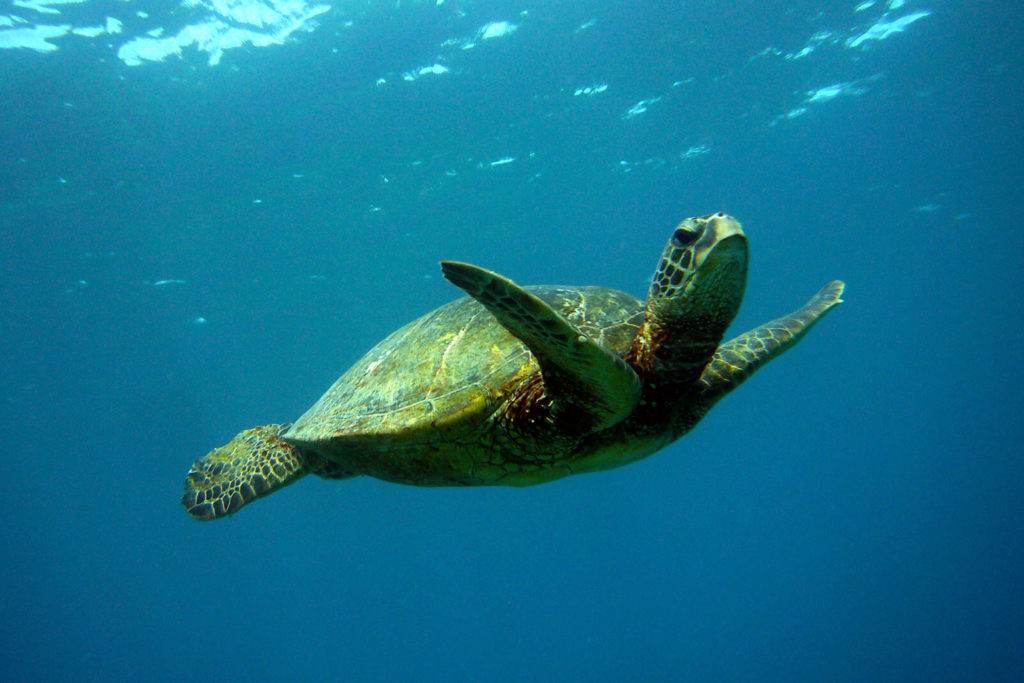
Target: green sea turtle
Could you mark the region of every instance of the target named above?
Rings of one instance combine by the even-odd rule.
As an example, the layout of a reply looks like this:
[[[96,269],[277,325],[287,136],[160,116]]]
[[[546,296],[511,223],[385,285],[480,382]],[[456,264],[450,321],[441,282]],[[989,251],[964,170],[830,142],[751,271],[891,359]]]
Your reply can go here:
[[[196,460],[187,476],[182,502],[193,518],[221,518],[309,473],[335,479],[364,475],[411,485],[533,485],[572,474],[620,467],[661,449],[693,428],[714,404],[764,364],[792,346],[841,299],[843,282],[830,282],[800,309],[721,344],[723,335],[736,314],[745,289],[748,242],[737,220],[720,213],[683,221],[671,234],[651,283],[646,304],[625,293],[600,287],[541,286],[524,288],[497,274],[466,263],[442,262],[443,276],[470,295],[441,307],[394,332],[367,353],[293,424],[273,424],[242,431],[229,443]]]

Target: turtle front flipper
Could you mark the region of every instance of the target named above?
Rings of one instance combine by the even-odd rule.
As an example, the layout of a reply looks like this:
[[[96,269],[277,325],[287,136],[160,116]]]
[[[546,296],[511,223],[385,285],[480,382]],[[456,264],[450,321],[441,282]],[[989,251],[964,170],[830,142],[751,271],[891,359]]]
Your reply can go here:
[[[292,483],[321,465],[318,457],[314,463],[296,447],[280,437],[290,425],[268,425],[242,431],[227,444],[196,460],[187,475],[182,503],[194,518],[204,520],[215,519],[232,514],[246,504]]]
[[[577,428],[597,431],[616,424],[631,413],[639,400],[641,385],[636,372],[621,358],[584,335],[544,301],[503,276],[469,264],[445,261],[441,265],[444,276],[482,304],[504,328],[526,345],[539,364],[544,381],[544,388],[552,400],[552,411],[556,418],[564,416]]]
[[[799,310],[760,326],[739,336],[720,346],[701,376],[700,381],[703,396],[714,401],[738,386],[763,365],[795,345],[830,310],[841,302],[844,285],[842,281],[833,281],[823,288]]]

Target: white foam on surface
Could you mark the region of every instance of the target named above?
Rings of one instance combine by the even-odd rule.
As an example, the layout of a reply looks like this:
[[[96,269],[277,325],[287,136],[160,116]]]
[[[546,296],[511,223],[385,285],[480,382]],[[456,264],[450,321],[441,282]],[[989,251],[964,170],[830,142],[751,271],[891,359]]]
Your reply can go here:
[[[701,144],[697,145],[694,145],[679,153],[679,158],[682,160],[686,160],[701,156],[710,153],[711,149],[709,145],[705,144]]]
[[[180,56],[185,48],[194,47],[199,51],[209,53],[209,65],[219,64],[225,51],[245,45],[260,47],[283,44],[297,31],[315,29],[314,18],[330,10],[330,4],[313,4],[314,0],[184,0],[175,15],[190,23],[166,29],[162,26],[144,26],[138,35],[121,44],[116,53],[126,65],[137,66],[147,62],[158,62],[172,56]],[[60,15],[67,6],[84,4],[88,0],[13,0],[12,7],[21,10],[21,14],[0,15],[0,27],[15,27],[10,29],[0,28],[0,48],[21,48],[51,53],[60,47],[51,40],[71,34],[76,37],[94,39],[103,35],[115,35],[124,32],[124,23],[117,17],[100,15],[87,22],[63,23],[53,25],[36,23],[32,14]],[[138,19],[149,19],[149,14],[142,9],[133,13]]]
[[[425,66],[403,73],[403,80],[409,81],[413,81],[417,80],[421,77],[429,75],[443,75],[449,73],[450,69],[440,63],[436,63],[429,66]],[[378,79],[377,84],[382,85],[387,81],[383,79]]]
[[[71,31],[72,25],[40,25],[0,30],[0,49],[26,48],[42,52],[50,52],[58,50],[58,46],[47,41],[65,36]]]
[[[850,48],[856,48],[868,41],[875,40],[879,41],[887,39],[894,34],[902,32],[910,25],[932,13],[925,10],[906,15],[888,22],[884,16],[865,32],[848,40],[846,44]]]
[[[605,83],[590,86],[580,87],[575,89],[573,93],[574,96],[593,96],[605,92],[609,86]]]
[[[85,27],[73,28],[71,31],[72,34],[90,38],[94,38],[105,33],[106,31],[104,26],[95,26],[93,27]]]
[[[832,100],[841,95],[850,92],[851,84],[847,83],[838,83],[822,87],[808,93],[804,103],[810,104],[826,102]]]
[[[794,53],[788,53],[784,55],[787,60],[794,60],[803,58],[811,54],[819,48],[822,44],[837,42],[837,40],[833,33],[829,31],[821,31],[811,36],[805,46],[800,50]]]
[[[90,38],[94,38],[104,34],[117,34],[122,32],[123,23],[112,17],[107,17],[104,24],[99,26],[85,26],[73,28],[70,32],[71,34]]]
[[[43,14],[61,14],[60,10],[52,6],[58,6],[70,4],[79,4],[87,1],[85,0],[13,0],[12,6],[25,9]]]
[[[862,84],[880,79],[882,75],[875,75],[870,77],[856,81],[835,83],[817,88],[813,90],[805,92],[805,96],[799,106],[795,107],[785,114],[775,117],[770,124],[774,126],[781,122],[798,118],[807,113],[810,106],[818,106],[845,96],[859,96],[868,92],[868,88]]]
[[[478,36],[480,40],[487,40],[502,37],[509,35],[517,30],[518,26],[506,21],[490,22],[482,27],[478,30]]]
[[[637,117],[647,112],[649,105],[659,102],[662,98],[660,96],[656,97],[645,99],[639,101],[633,105],[620,117],[625,120],[629,120]]]
[[[208,11],[204,19],[186,26],[173,35],[162,38],[162,31],[153,36],[154,28],[146,35],[128,41],[119,48],[118,57],[128,66],[138,66],[146,62],[162,61],[171,56],[180,56],[184,48],[195,47],[198,51],[209,53],[208,62],[212,67],[219,64],[225,52],[246,45],[261,47],[283,44],[297,30],[311,30],[316,26],[311,20],[331,9],[329,5],[311,5],[301,0],[267,0],[254,2],[241,0],[186,0],[185,6]]]
[[[597,23],[597,18],[593,18],[575,28],[574,33],[579,33],[591,28]]]

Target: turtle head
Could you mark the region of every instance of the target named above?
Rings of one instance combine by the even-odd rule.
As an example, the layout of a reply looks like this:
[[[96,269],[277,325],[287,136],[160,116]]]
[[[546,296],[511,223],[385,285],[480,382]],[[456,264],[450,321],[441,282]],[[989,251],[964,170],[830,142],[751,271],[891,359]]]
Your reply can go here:
[[[688,301],[690,305],[704,306],[711,303],[704,298],[710,294],[715,299],[717,293],[735,289],[738,283],[741,298],[745,280],[747,257],[747,241],[740,225],[735,219],[723,213],[708,216],[684,219],[675,229],[664,249],[649,291],[649,301],[658,302],[659,306],[673,307]]]
[[[664,249],[649,290],[645,323],[637,339],[635,351],[646,366],[672,382],[693,383],[710,359],[738,310],[745,289],[748,255],[747,240],[738,221],[722,212],[706,216],[685,219],[676,227]]]

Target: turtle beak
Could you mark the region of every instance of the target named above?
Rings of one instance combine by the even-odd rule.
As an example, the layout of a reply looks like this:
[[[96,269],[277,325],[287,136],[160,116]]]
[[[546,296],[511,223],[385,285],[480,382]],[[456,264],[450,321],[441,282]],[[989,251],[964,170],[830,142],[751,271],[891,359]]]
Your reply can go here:
[[[702,282],[724,268],[729,269],[739,266],[745,274],[747,255],[747,240],[739,222],[727,214],[717,213],[697,220],[705,224],[702,234],[694,245],[694,263],[696,272],[691,280],[691,286],[696,287]]]
[[[703,224],[703,231],[693,247],[694,268],[683,286],[683,291],[680,300],[684,304],[681,319],[694,323],[699,323],[701,337],[718,343],[738,311],[745,291],[748,259],[748,243],[739,222],[723,212],[695,220],[698,225]],[[691,331],[692,336],[698,332]]]

